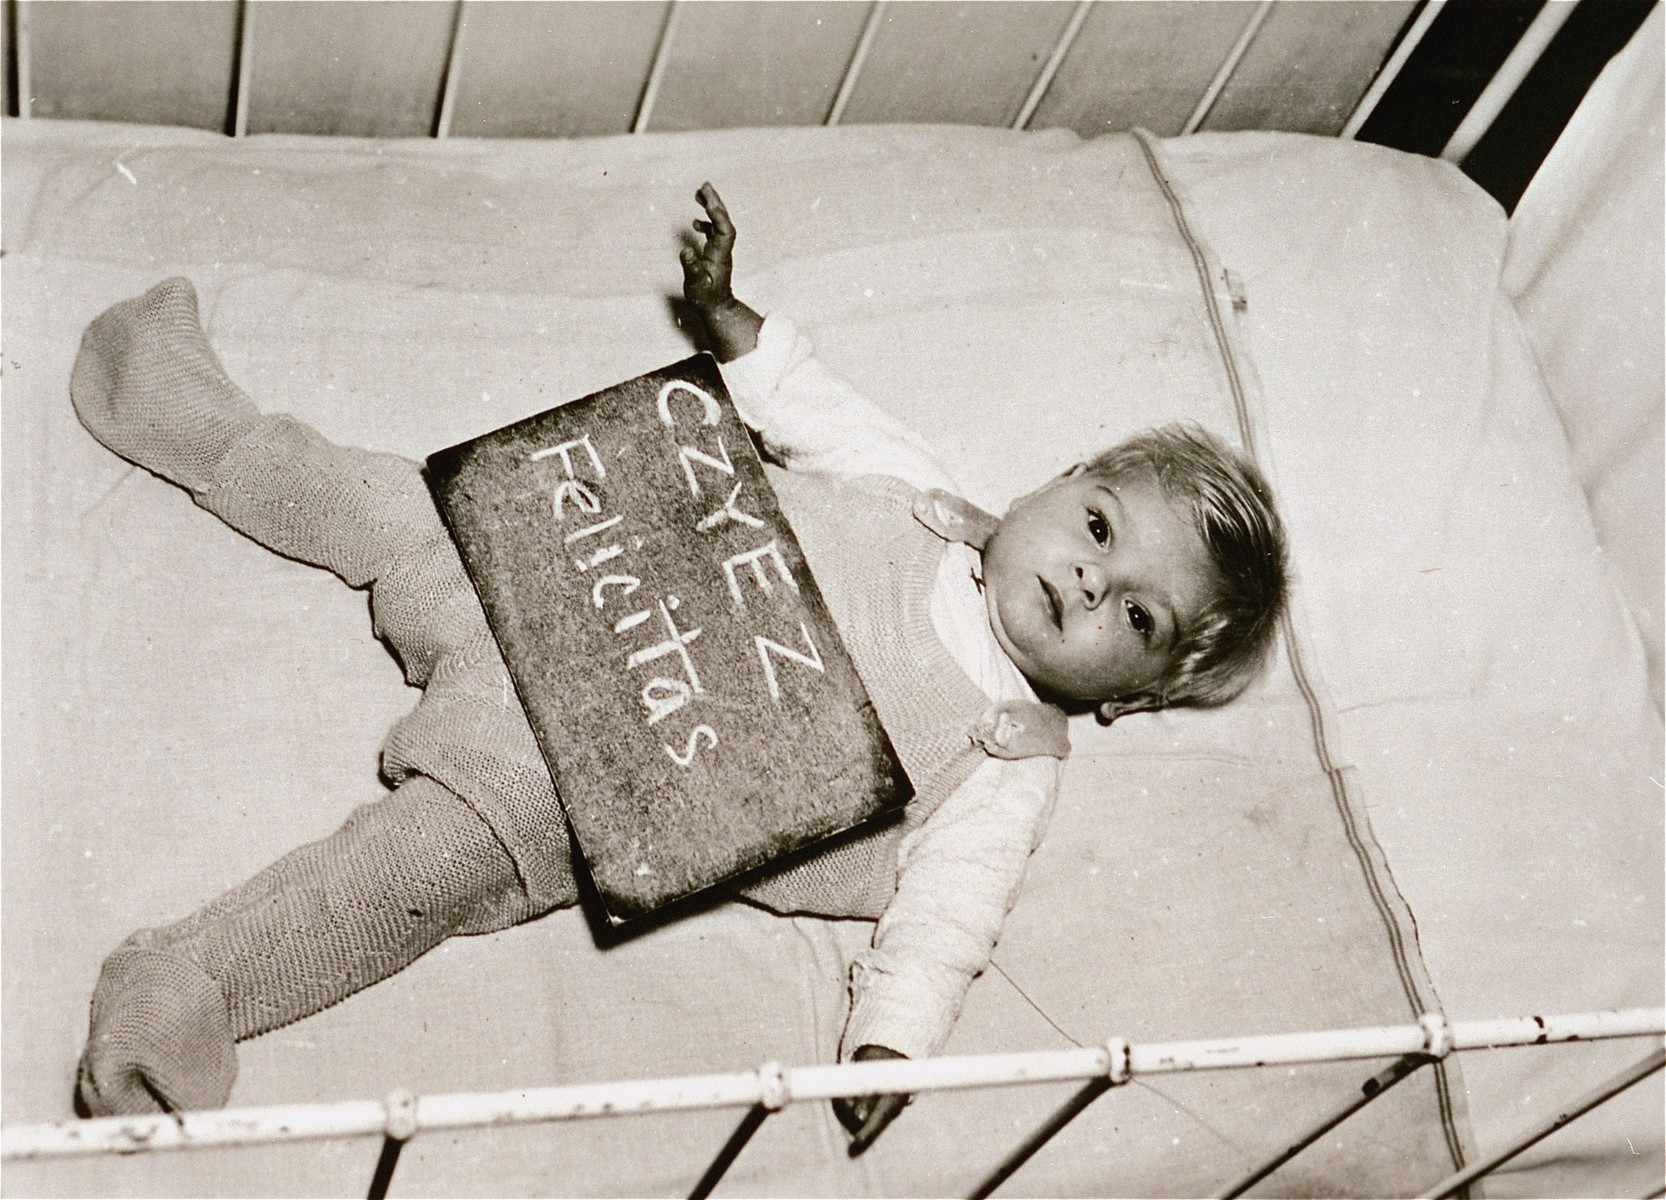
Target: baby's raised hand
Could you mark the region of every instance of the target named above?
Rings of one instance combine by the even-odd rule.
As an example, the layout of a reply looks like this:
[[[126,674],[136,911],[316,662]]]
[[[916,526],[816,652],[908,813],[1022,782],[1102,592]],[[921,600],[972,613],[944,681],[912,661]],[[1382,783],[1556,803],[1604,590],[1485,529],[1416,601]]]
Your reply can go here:
[[[713,351],[721,361],[730,361],[754,349],[763,318],[732,295],[732,252],[736,234],[732,220],[717,190],[708,182],[701,185],[695,197],[708,216],[706,220],[696,219],[692,226],[704,239],[700,246],[685,246],[680,252],[685,300],[697,311],[705,325]]]
[[[723,306],[734,301],[731,288],[732,252],[735,239],[735,229],[727,210],[715,188],[707,181],[697,190],[695,198],[707,214],[708,220],[695,219],[692,227],[705,238],[702,247],[685,246],[680,253],[684,276],[684,296],[689,303],[702,311]]]

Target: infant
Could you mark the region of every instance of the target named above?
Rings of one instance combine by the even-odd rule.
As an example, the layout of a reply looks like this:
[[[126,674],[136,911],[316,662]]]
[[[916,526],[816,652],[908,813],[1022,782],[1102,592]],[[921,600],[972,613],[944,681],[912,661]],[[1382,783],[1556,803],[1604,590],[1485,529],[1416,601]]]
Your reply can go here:
[[[1280,523],[1256,469],[1202,430],[1176,426],[1145,432],[1041,485],[997,519],[965,502],[921,439],[836,380],[785,317],[764,318],[732,295],[733,222],[709,183],[696,193],[706,215],[682,257],[685,298],[699,317],[741,414],[783,468],[770,476],[915,789],[902,820],[732,886],[740,896],[776,911],[877,919],[872,945],[852,964],[850,1006],[839,1054],[852,1059],[932,1055],[947,1038],[970,983],[985,967],[1053,801],[1069,711],[1095,711],[1102,721],[1174,705],[1217,705],[1238,694],[1263,661],[1285,598],[1285,554]],[[175,278],[110,309],[87,330],[71,383],[79,418],[111,450],[186,489],[198,504],[264,545],[369,589],[375,626],[423,697],[387,736],[381,762],[392,794],[358,809],[336,834],[296,850],[183,921],[133,934],[107,958],[95,991],[77,1086],[78,1108],[97,1115],[218,1107],[226,1102],[236,1073],[235,1043],[308,1016],[400,970],[450,935],[500,930],[578,900],[560,804],[474,593],[415,462],[335,445],[291,416],[262,413],[225,373],[203,333],[191,284]],[[905,1106],[906,1096],[870,1096],[834,1104],[858,1154]]]

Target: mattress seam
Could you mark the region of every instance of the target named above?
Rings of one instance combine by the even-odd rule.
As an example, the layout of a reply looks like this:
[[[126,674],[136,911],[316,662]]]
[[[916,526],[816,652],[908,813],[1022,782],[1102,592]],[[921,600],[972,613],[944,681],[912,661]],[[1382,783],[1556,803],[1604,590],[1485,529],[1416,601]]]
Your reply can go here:
[[[1415,914],[1394,881],[1385,856],[1369,829],[1368,818],[1348,786],[1348,767],[1336,765],[1329,746],[1326,705],[1321,701],[1288,607],[1280,619],[1280,631],[1293,675],[1309,713],[1316,758],[1327,779],[1344,834],[1359,863],[1369,895],[1381,918],[1404,996],[1414,1017],[1421,1017],[1425,1008],[1444,1011],[1421,955]],[[1230,390],[1241,443],[1248,457],[1260,466],[1265,453],[1257,443],[1249,394],[1230,331],[1226,328],[1208,250],[1192,228],[1176,189],[1163,169],[1155,136],[1140,128],[1132,134],[1168,207],[1197,272],[1204,305]],[[1464,1168],[1466,1160],[1446,1062],[1433,1063],[1438,1107],[1447,1148],[1456,1170]],[[1405,929],[1396,909],[1404,912],[1411,929]],[[1391,889],[1399,905],[1392,903],[1386,889]]]

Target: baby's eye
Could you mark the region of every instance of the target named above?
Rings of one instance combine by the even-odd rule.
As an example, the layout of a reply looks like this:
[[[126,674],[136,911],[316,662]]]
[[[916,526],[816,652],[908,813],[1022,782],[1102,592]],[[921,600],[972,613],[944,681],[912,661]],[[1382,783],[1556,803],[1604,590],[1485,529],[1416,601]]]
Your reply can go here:
[[[1132,601],[1125,601],[1125,610],[1128,622],[1131,628],[1143,637],[1149,636],[1154,631],[1154,623],[1149,613],[1140,605]]]
[[[1101,514],[1093,510],[1089,510],[1088,528],[1091,535],[1099,545],[1103,546],[1109,541],[1110,529],[1107,521]]]

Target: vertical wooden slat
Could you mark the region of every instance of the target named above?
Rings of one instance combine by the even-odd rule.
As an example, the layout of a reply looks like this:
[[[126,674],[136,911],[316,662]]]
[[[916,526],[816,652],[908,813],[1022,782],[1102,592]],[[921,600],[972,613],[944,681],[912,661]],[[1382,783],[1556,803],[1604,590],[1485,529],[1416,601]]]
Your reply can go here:
[[[885,16],[887,0],[872,0],[863,29],[846,68],[833,102],[824,123],[830,126],[839,124],[853,94]]]
[[[17,63],[15,55],[15,0],[0,0],[0,63],[3,63],[5,73],[4,88],[4,115],[9,116],[17,115]]]
[[[1247,11],[1244,4],[1197,1],[1177,4],[1171,0],[1118,0],[1093,6],[1046,94],[1029,121],[1029,128],[1064,126],[1086,137],[1140,126],[1164,136],[1178,133],[1218,64],[1241,33]]]
[[[232,82],[233,96],[231,135],[238,138],[246,136],[248,129],[249,97],[253,57],[255,10],[255,0],[238,0],[238,13],[236,37],[236,65]]]
[[[681,0],[671,0],[668,4],[639,104],[631,128],[632,133],[644,132],[647,128],[662,84],[681,9]]]
[[[867,6],[840,0],[796,0],[792,3],[757,3],[753,0],[703,0],[682,6],[675,40],[668,50],[665,74],[653,111],[654,130],[686,130],[766,126],[803,126],[824,122],[866,20]]]
[[[1272,8],[1274,0],[1260,0],[1242,30],[1181,130],[1181,134],[1190,134],[1196,131],[1210,112],[1264,23]]]
[[[15,9],[22,23],[19,66],[28,78],[27,96],[32,116],[181,125],[223,132],[227,125],[230,65],[234,56],[237,0],[150,0],[144,4],[102,0],[38,4],[26,0]]]
[[[625,133],[630,129],[641,103],[643,87],[666,16],[664,3],[502,3],[470,4],[467,34],[468,67],[457,85],[451,129],[452,136],[569,137]]]
[[[1070,20],[1050,55],[1013,123],[1013,128],[1022,129],[1026,128],[1045,95],[1092,9],[1094,0],[1079,0]]]
[[[442,84],[441,97],[434,132],[436,138],[449,137],[462,61],[462,51],[466,21],[466,0],[453,0],[454,6],[451,34]]]
[[[1397,77],[1448,0],[1425,0],[1423,6],[1355,108],[1338,136],[1345,139],[1353,139]]]
[[[1326,0],[1322,3],[1293,1],[1275,6],[1200,127],[1211,130],[1268,129],[1335,135],[1343,126],[1413,10],[1415,0]]]
[[[1448,162],[1461,162],[1482,138],[1577,6],[1578,0],[1549,0],[1534,19],[1442,149],[1440,157]]]
[[[1072,17],[1076,5],[1059,0],[1028,3],[952,3],[941,0],[914,0],[889,6],[841,117],[844,122],[932,122],[1010,126],[1035,81],[1036,65],[1045,58]]]
[[[442,78],[453,22],[451,5],[376,0],[336,3],[329,0],[288,0],[258,4],[258,36],[252,43],[248,132],[285,132],[379,137],[430,136],[435,126]]]
[[[28,0],[12,0],[10,7],[10,18],[12,22],[10,51],[14,92],[14,112],[19,118],[26,119],[31,116],[32,79],[31,68],[31,46],[29,34]]]
[[[16,0],[15,16],[16,26],[15,30],[17,63],[18,115],[21,119],[28,119],[33,115],[34,79],[32,64],[33,58],[33,44],[30,17],[31,0]]]

